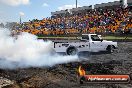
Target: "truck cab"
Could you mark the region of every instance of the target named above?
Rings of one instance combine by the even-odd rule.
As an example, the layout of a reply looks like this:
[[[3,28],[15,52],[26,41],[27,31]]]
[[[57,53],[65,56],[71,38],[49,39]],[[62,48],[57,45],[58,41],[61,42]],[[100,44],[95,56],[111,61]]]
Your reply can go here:
[[[115,42],[104,40],[102,39],[101,35],[93,34],[82,34],[82,36],[81,40],[84,41],[84,40],[88,42],[89,42],[90,47],[89,48],[91,52],[106,51],[104,50],[111,52],[112,53],[115,48],[116,50],[117,46],[117,42]]]

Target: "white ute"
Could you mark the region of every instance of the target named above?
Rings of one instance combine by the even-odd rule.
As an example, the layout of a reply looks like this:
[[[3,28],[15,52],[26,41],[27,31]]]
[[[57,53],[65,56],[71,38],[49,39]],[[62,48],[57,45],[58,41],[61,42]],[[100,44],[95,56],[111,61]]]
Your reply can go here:
[[[92,52],[107,51],[111,53],[117,48],[117,42],[115,42],[104,40],[101,38],[101,35],[93,34],[82,34],[82,37],[80,37],[80,40],[63,40],[53,41],[53,45],[54,43],[53,47],[56,52],[64,52],[68,55],[74,55],[78,53],[79,52],[85,51]]]

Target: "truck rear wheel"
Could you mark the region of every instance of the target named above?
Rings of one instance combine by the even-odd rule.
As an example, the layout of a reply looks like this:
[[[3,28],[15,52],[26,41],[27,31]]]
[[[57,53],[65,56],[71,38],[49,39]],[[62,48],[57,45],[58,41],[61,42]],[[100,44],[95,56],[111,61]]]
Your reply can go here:
[[[77,53],[77,49],[74,47],[69,47],[66,52],[68,56],[69,55],[76,55]]]
[[[107,50],[109,53],[113,53],[114,51],[114,47],[111,45],[110,44],[107,48]]]

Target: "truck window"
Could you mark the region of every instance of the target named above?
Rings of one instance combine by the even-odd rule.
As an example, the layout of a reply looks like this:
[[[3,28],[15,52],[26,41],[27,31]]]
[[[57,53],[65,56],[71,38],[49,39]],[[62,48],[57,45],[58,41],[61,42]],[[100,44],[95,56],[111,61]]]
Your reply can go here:
[[[100,41],[100,37],[99,39],[98,35],[91,35],[92,42],[93,41]]]
[[[89,40],[89,39],[88,35],[82,35],[82,39]]]

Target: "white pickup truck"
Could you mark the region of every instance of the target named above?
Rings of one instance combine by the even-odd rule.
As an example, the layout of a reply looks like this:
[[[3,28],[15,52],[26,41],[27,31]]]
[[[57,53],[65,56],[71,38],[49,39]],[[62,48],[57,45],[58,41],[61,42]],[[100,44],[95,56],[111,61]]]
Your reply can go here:
[[[82,37],[79,38],[79,40],[63,40],[53,41],[53,45],[54,43],[53,47],[56,52],[64,52],[68,55],[74,55],[78,53],[79,52],[85,51],[92,52],[107,51],[111,53],[117,48],[117,42],[107,41],[102,39],[101,36],[102,35],[92,34],[82,34]]]

